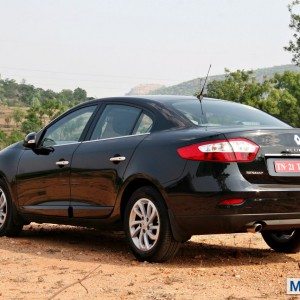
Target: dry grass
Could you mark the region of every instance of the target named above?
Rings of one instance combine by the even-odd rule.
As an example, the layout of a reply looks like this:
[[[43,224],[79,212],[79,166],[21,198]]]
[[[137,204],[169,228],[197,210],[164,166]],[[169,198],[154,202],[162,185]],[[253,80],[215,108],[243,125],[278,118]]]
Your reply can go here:
[[[0,106],[0,130],[4,131],[5,133],[9,133],[12,131],[17,129],[17,123],[16,125],[13,119],[12,116],[13,111],[18,108],[19,109],[23,110],[24,112],[28,109],[24,107],[9,107],[1,105]]]

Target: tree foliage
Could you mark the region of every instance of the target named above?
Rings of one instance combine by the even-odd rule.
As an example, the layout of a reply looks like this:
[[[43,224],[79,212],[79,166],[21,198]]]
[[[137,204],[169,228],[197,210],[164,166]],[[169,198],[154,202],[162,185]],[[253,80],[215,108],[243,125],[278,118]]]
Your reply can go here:
[[[240,70],[233,72],[226,70],[225,80],[221,81],[214,81],[208,84],[207,89],[207,93],[208,97],[230,100],[255,107],[264,111],[278,118],[295,127],[300,127],[300,73],[286,72],[283,74],[277,74],[271,79],[266,79],[262,82],[258,82],[251,71]]]
[[[75,105],[91,99],[87,97],[87,94],[85,90],[78,87],[74,91],[67,89],[57,92],[50,90],[45,90],[41,88],[37,88],[32,85],[28,84],[23,80],[20,84],[14,80],[10,79],[0,79],[0,105],[16,106],[11,115],[6,117],[5,121],[7,125],[15,124],[19,130],[14,130],[8,134],[0,130],[0,150],[5,146],[20,140],[29,132],[37,132],[50,121],[52,120],[69,108]],[[26,114],[20,107],[28,107]]]
[[[45,90],[41,88],[37,88],[30,84],[26,84],[24,80],[22,83],[18,83],[14,80],[10,79],[0,79],[0,103],[5,104],[9,106],[32,106],[37,99],[42,103],[47,101],[54,100],[59,102],[63,105],[69,106],[81,103],[88,99],[86,91],[80,88],[76,88],[74,91],[67,89],[65,89],[59,92],[55,92],[51,90]]]
[[[300,66],[300,15],[296,12],[297,8],[299,11],[299,8],[300,0],[294,0],[289,6],[288,4],[288,9],[290,13],[290,22],[289,26],[290,28],[293,32],[292,38],[289,42],[288,46],[284,47],[285,50],[290,52],[293,54],[292,63],[293,61],[296,65]]]
[[[273,78],[260,81],[257,80],[253,72],[249,71],[240,70],[233,72],[226,70],[225,80],[216,80],[209,83],[207,87],[207,97],[229,100],[253,106],[273,115],[293,126],[300,127],[300,73],[288,71],[282,74],[276,74]],[[0,129],[0,149],[15,142],[23,139],[24,135],[30,132],[38,131],[49,122],[72,106],[81,102],[88,100],[86,93],[83,89],[78,88],[73,91],[69,90],[63,90],[59,93],[49,90],[44,90],[25,83],[18,84],[13,80],[8,79],[4,80],[0,80],[0,102],[12,105],[27,106],[26,114],[21,108],[15,108],[10,116],[6,117],[5,121],[8,125],[14,123],[18,127],[8,134]]]

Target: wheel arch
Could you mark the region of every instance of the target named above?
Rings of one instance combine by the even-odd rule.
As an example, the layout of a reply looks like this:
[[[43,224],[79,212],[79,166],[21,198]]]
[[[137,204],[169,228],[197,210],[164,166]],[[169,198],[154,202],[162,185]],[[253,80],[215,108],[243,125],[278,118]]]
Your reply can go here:
[[[0,179],[6,182],[7,183],[8,182],[6,177],[0,168]]]
[[[150,186],[157,190],[161,195],[164,200],[164,204],[168,207],[167,200],[167,195],[164,189],[161,184],[152,178],[146,176],[142,176],[141,175],[137,176],[134,176],[128,179],[124,184],[120,192],[119,193],[118,200],[119,206],[119,212],[122,222],[123,220],[124,214],[127,202],[134,191],[144,186]]]
[[[10,193],[11,197],[14,197],[14,194],[11,186],[8,179],[5,175],[4,172],[3,173],[0,169],[0,180],[4,181],[4,182]]]
[[[176,241],[181,242],[185,241],[188,237],[181,229],[178,225],[171,210],[168,205],[168,197],[166,192],[163,186],[153,178],[142,176],[134,176],[126,181],[121,190],[119,194],[118,201],[117,209],[115,211],[122,223],[123,223],[125,209],[129,199],[133,192],[139,188],[145,186],[150,186],[157,190],[161,195],[167,210],[169,217],[172,232],[174,237]]]

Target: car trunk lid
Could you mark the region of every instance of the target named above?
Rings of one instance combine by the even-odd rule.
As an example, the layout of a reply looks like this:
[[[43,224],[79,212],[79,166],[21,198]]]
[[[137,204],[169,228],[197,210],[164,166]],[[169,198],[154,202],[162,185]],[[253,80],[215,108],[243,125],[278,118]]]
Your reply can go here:
[[[237,163],[242,174],[249,182],[253,183],[270,184],[277,183],[293,185],[294,184],[300,184],[300,129],[266,129],[244,130],[239,130],[235,129],[226,131],[225,128],[221,130],[227,139],[240,137],[248,139],[259,145],[260,149],[255,160],[250,163]]]

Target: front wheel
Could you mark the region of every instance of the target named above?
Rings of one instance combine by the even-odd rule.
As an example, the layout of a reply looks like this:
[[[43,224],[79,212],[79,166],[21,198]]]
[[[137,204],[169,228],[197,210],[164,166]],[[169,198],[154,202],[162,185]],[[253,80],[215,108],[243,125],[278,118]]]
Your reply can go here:
[[[172,258],[179,249],[180,243],[175,240],[172,233],[168,215],[163,199],[159,192],[152,187],[148,186],[149,187],[143,187],[134,192],[129,200],[125,210],[124,223],[124,227],[130,247],[137,259],[141,261],[158,262],[166,261]]]
[[[8,189],[4,181],[0,179],[0,236],[10,236],[10,237],[18,235],[21,231],[23,227],[23,224],[18,216],[14,205]]]
[[[284,231],[264,231],[262,232],[262,236],[265,241],[268,245],[271,248],[277,252],[290,253],[296,253],[300,251],[300,232],[299,228],[294,230]]]

